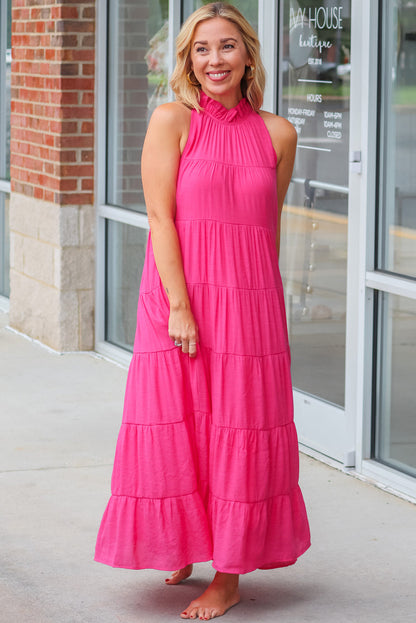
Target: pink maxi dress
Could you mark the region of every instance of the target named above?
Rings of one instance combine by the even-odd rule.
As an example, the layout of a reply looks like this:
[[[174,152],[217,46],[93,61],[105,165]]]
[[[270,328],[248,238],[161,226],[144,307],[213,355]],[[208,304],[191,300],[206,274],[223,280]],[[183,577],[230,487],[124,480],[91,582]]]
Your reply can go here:
[[[149,239],[140,291],[134,352],[128,375],[122,424],[118,439],[112,481],[112,494],[103,517],[96,545],[96,560],[115,567],[175,570],[195,562],[212,560],[215,570],[243,574],[259,568],[267,569],[291,565],[310,545],[308,521],[298,481],[299,457],[293,410],[290,362],[283,293],[275,242],[277,222],[276,155],[263,120],[244,98],[230,111],[201,92],[202,113],[192,111],[190,133],[179,167],[176,198],[176,224],[182,252],[185,276],[193,313],[199,328],[200,342],[195,360],[176,348],[168,335],[169,304],[158,273]]]

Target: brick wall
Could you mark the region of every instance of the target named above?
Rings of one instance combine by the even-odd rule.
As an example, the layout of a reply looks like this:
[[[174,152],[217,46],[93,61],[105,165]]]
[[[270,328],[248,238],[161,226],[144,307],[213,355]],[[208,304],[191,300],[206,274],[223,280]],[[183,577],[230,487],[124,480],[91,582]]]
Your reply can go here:
[[[12,326],[60,351],[92,349],[94,345],[94,267],[95,245],[94,181],[94,138],[95,2],[91,0],[73,2],[65,0],[12,0],[12,69],[10,241],[11,249],[10,292],[10,322]]]
[[[12,46],[13,50],[11,104],[11,168],[12,190],[28,196],[60,204],[83,205],[93,203],[94,174],[94,61],[95,1],[74,2],[47,0],[13,0],[12,11]]]

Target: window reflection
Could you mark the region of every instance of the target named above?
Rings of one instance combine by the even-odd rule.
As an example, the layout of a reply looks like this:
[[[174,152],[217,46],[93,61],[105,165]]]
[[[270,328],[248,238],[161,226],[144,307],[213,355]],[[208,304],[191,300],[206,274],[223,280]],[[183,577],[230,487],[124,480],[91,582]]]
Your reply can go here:
[[[9,213],[10,195],[5,193],[0,192],[0,295],[8,297],[10,293],[10,283],[9,279],[10,269],[9,224]]]
[[[416,76],[416,3],[405,0],[383,0],[383,40],[381,66],[383,70],[381,77],[380,137],[381,141],[379,177],[380,181],[380,207],[378,268],[409,276],[416,277]]]
[[[345,400],[345,358],[348,202],[348,174],[350,95],[351,2],[317,2],[313,0],[280,0],[280,38],[282,54],[280,61],[279,113],[291,121],[298,133],[298,146],[292,182],[288,191],[282,219],[280,266],[285,287],[289,336],[291,346],[293,383],[296,389],[343,407]]]
[[[106,235],[106,261],[107,271],[106,294],[106,341],[131,351],[133,347],[136,324],[136,314],[140,280],[144,262],[148,234],[146,230],[107,220]]]
[[[258,0],[233,0],[231,3],[239,10],[257,31],[258,25]],[[185,19],[194,11],[198,8],[209,3],[213,0],[183,0],[183,14]]]
[[[377,410],[376,445],[375,453],[378,460],[416,476],[416,429],[414,383],[416,376],[416,346],[415,337],[416,315],[416,301],[392,295],[382,294],[379,297],[379,342],[377,392],[378,406]]]
[[[145,208],[140,175],[140,164],[142,145],[150,116],[156,106],[168,100],[168,0],[148,0],[137,2],[130,0],[112,0],[108,4],[109,17],[108,56],[108,123],[107,146],[107,203],[143,212]]]

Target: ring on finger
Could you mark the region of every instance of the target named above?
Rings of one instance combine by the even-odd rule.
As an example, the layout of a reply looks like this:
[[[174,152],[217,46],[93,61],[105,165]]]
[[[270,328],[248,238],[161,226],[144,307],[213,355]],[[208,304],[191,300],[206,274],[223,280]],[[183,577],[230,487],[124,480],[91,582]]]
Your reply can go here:
[[[180,347],[182,346],[182,342],[177,340],[175,340],[174,343],[175,346]]]

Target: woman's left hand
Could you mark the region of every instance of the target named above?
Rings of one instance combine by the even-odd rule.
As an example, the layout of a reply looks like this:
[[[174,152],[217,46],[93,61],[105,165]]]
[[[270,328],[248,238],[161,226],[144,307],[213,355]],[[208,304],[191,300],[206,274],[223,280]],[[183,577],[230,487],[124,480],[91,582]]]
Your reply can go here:
[[[181,309],[171,309],[170,312],[168,329],[170,338],[174,340],[175,346],[180,347],[183,353],[188,354],[192,358],[196,357],[197,351],[197,344],[199,340],[198,329],[194,316],[189,308]]]

